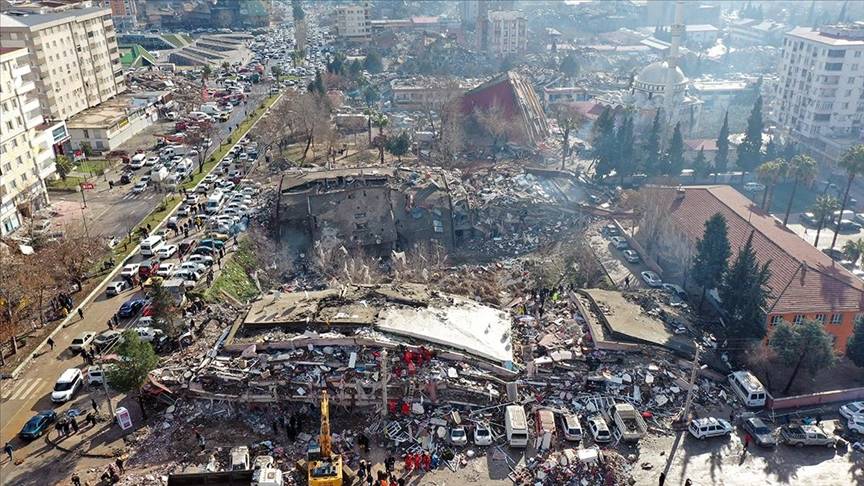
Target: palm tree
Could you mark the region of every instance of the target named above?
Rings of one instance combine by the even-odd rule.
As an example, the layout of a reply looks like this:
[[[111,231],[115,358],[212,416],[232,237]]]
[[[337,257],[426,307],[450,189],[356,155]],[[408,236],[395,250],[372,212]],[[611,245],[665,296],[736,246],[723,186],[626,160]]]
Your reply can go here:
[[[855,264],[864,252],[864,238],[860,238],[857,240],[848,240],[843,247],[843,251],[846,256]]]
[[[837,224],[838,229],[845,209],[848,202],[849,191],[856,176],[864,174],[864,144],[859,144],[850,148],[841,159],[839,163],[840,167],[846,170],[847,176],[847,183],[838,217]],[[835,231],[831,246],[832,250],[835,246],[839,231]]]
[[[833,216],[834,212],[838,210],[840,203],[838,199],[828,194],[824,194],[817,197],[814,205],[811,209],[818,224],[814,246],[818,248],[818,244],[821,232],[824,227],[826,222],[830,221]]]
[[[796,194],[797,188],[800,182],[810,182],[815,176],[817,172],[816,163],[812,158],[806,155],[797,155],[788,163],[788,176],[793,179],[793,187],[788,201],[783,223],[784,227],[787,224],[794,199]]]
[[[787,162],[781,158],[777,158],[766,162],[760,165],[757,169],[757,176],[759,181],[765,185],[761,206],[766,211],[768,211],[772,194],[775,186],[787,170]]]

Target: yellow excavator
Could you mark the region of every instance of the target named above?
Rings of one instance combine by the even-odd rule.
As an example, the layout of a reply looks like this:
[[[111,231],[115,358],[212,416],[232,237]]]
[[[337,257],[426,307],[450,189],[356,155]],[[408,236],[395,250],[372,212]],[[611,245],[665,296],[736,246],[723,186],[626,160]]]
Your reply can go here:
[[[322,391],[320,405],[321,411],[321,424],[318,442],[310,444],[307,453],[307,462],[308,486],[343,486],[342,456],[333,454],[329,415],[329,400],[327,391]]]

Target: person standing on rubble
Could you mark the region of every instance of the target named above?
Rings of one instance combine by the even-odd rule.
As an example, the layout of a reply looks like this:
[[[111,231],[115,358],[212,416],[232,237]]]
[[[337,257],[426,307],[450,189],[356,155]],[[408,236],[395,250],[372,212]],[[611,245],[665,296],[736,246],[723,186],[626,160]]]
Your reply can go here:
[[[200,432],[196,430],[195,433],[196,439],[198,442],[200,449],[202,453],[205,449],[205,441],[204,437],[200,434]]]

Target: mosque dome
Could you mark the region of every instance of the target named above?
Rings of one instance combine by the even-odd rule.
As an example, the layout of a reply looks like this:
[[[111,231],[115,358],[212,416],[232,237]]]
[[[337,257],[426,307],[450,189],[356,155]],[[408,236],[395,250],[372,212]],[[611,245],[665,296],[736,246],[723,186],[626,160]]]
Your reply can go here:
[[[659,61],[650,64],[642,69],[635,77],[634,82],[636,88],[651,91],[663,91],[670,78],[673,86],[677,86],[687,83],[687,78],[678,66],[673,67],[666,61]]]

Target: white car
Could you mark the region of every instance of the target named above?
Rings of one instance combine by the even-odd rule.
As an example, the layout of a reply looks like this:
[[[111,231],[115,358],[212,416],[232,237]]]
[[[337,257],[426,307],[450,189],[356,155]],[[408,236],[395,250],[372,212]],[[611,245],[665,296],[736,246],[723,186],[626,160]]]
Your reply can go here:
[[[488,424],[482,422],[478,422],[475,427],[473,435],[473,441],[476,446],[488,446],[492,444],[492,436],[491,431]]]
[[[128,286],[127,282],[123,280],[120,280],[111,282],[107,285],[105,293],[107,297],[110,297],[118,295],[124,291]]]
[[[860,415],[852,418],[848,420],[847,425],[847,429],[854,432],[858,434],[864,435],[864,416]]]
[[[450,444],[458,446],[465,446],[467,443],[467,435],[464,427],[460,426],[455,426],[450,429],[448,437]]]
[[[841,406],[839,409],[839,414],[845,418],[850,419],[856,416],[864,417],[864,402],[860,401],[851,402]]]
[[[746,191],[753,192],[757,192],[765,190],[766,186],[763,184],[756,182],[749,182],[744,184],[744,190]]]
[[[688,427],[688,431],[696,438],[702,440],[707,438],[724,436],[731,434],[733,429],[730,423],[726,420],[712,417],[693,419]]]
[[[77,392],[83,385],[83,375],[80,369],[74,368],[69,368],[62,373],[55,384],[51,397],[52,402],[59,403],[65,402],[71,400]]]
[[[152,342],[160,336],[164,334],[162,330],[149,327],[145,326],[141,326],[133,329],[139,336],[140,340],[144,342]]]
[[[186,271],[186,270],[195,272],[200,273],[205,270],[205,266],[200,263],[192,261],[187,261],[182,263],[178,269],[178,270],[182,271]]]
[[[134,185],[131,192],[137,194],[143,192],[147,187],[147,182],[139,182]]]
[[[661,278],[653,271],[644,271],[640,273],[642,279],[648,286],[653,287],[660,287],[663,283]]]
[[[627,241],[624,237],[619,236],[615,236],[609,239],[613,245],[616,249],[621,250],[628,249],[629,245]]]
[[[81,333],[73,339],[70,345],[69,344],[69,349],[73,351],[80,351],[84,349],[92,343],[97,333],[89,331]]]
[[[128,277],[130,278],[137,275],[141,264],[135,263],[131,263],[124,266],[120,273],[121,277]]]
[[[152,166],[156,164],[161,160],[158,156],[150,156],[152,157],[148,157],[145,161],[145,166]]]
[[[640,256],[636,251],[631,249],[626,249],[622,253],[626,261],[630,263],[638,263],[640,260]]]
[[[176,267],[176,263],[169,263],[160,263],[156,275],[161,277],[166,278],[170,277],[173,271]]]
[[[177,251],[178,247],[172,244],[173,245],[167,245],[163,246],[157,250],[156,255],[161,259],[167,259],[174,255]]]
[[[199,264],[199,268],[204,269],[202,268],[208,267],[213,265],[214,261],[213,257],[211,256],[199,254],[193,254],[188,257],[186,261],[189,262],[193,262]]]
[[[173,275],[173,277],[181,279],[185,281],[190,281],[197,282],[201,277],[200,273],[188,268],[184,268],[186,269],[181,269],[176,271]]]
[[[588,423],[588,428],[591,432],[591,436],[594,437],[594,442],[602,443],[612,441],[612,435],[609,431],[609,427],[606,422],[600,414],[595,414],[588,417],[587,421]]]

